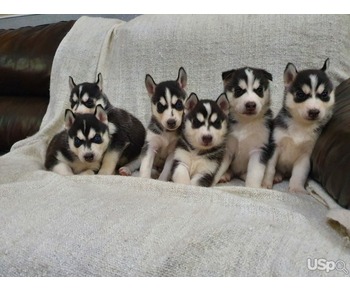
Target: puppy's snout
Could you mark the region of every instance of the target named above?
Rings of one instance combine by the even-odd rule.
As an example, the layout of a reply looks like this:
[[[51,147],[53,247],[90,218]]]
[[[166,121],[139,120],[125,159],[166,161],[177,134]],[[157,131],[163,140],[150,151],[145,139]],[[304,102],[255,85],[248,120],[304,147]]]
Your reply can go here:
[[[206,145],[208,145],[212,142],[213,138],[211,135],[204,135],[202,138],[203,143]]]
[[[247,102],[245,105],[245,106],[248,112],[249,111],[255,111],[256,107],[256,103],[254,102]]]
[[[85,161],[90,162],[92,162],[94,158],[94,154],[92,153],[86,153],[84,156]]]
[[[320,114],[320,110],[316,109],[312,109],[308,111],[308,117],[313,120],[318,118],[319,114]]]
[[[176,126],[176,120],[174,119],[171,119],[167,120],[167,125],[170,129],[174,129]]]

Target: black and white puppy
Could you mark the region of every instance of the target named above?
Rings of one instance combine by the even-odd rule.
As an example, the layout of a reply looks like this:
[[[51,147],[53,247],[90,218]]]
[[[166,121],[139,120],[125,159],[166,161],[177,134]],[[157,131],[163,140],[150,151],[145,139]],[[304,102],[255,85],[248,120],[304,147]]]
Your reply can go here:
[[[229,122],[228,118],[229,110],[229,103],[225,93],[221,94],[216,101],[207,99],[199,100],[196,94],[192,93],[185,102],[185,114],[182,133],[177,145],[174,156],[174,161],[172,169],[172,181],[176,183],[188,184],[208,187],[213,185],[215,177],[224,157],[226,146],[226,139],[229,132]]]
[[[275,150],[268,164],[263,184],[263,187],[272,188],[273,184],[281,181],[285,178],[290,178],[289,185],[289,191],[305,193],[305,185],[310,169],[310,157],[316,141],[322,129],[331,117],[333,112],[334,98],[334,89],[331,81],[325,72],[329,65],[329,59],[326,59],[322,68],[318,70],[313,69],[305,70],[298,72],[294,64],[288,63],[284,72],[284,78],[285,90],[283,106],[274,120],[273,140],[276,145]]]
[[[222,73],[222,77],[224,85],[224,91],[226,92],[230,105],[230,112],[231,132],[228,138],[226,156],[217,177],[216,181],[220,181],[220,176],[228,169],[225,175],[221,179],[222,182],[227,182],[234,176],[245,180],[246,187],[253,187],[257,188],[261,187],[267,162],[270,157],[272,150],[272,146],[270,138],[273,114],[270,108],[270,81],[272,81],[272,75],[265,70],[255,68],[245,67],[234,70],[227,71]]]
[[[65,130],[55,135],[49,144],[46,155],[45,164],[46,169],[50,170],[62,175],[85,174],[93,174],[99,170],[102,162],[103,156],[109,146],[110,140],[107,115],[102,107],[98,105],[95,110],[94,114],[75,114],[68,108],[65,113]]]
[[[78,84],[76,84],[71,76],[69,76],[70,100],[71,108],[74,112],[79,113],[93,113],[97,105],[101,105],[107,113],[113,107],[105,93],[102,90],[103,81],[101,72],[97,77],[97,82],[89,83],[91,82],[85,82]]]
[[[141,159],[140,177],[151,178],[153,168],[161,171],[158,179],[165,181],[169,180],[172,164],[174,152],[180,134],[184,111],[184,101],[186,97],[185,89],[187,84],[187,75],[185,70],[181,67],[178,72],[178,76],[176,80],[164,81],[157,84],[149,74],[146,74],[145,83],[148,94],[151,99],[151,107],[152,115],[147,129],[146,140]]]
[[[115,173],[116,169],[120,175],[130,175],[134,169],[130,169],[124,166],[138,158],[144,143],[146,132],[142,123],[134,116],[125,110],[113,106],[103,91],[102,73],[98,73],[97,81],[92,83],[86,82],[79,84],[75,84],[73,78],[69,76],[69,84],[71,92],[70,97],[71,109],[77,113],[89,113],[94,112],[96,106],[101,105],[105,110],[108,116],[109,126],[109,131],[111,135],[111,139],[109,147],[104,156],[102,164],[98,174],[110,175]]]

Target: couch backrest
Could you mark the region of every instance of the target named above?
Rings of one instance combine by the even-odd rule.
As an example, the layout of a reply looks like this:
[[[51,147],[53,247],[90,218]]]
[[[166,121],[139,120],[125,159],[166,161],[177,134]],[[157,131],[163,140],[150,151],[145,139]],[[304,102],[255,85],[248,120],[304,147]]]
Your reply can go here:
[[[49,97],[49,87],[52,62],[57,48],[63,38],[71,28],[75,21],[63,21],[58,23],[42,25],[31,27],[25,27],[17,29],[4,29],[0,30],[0,95],[17,96],[42,96]]]
[[[111,74],[106,74],[105,89],[118,106],[127,106],[141,118],[149,119],[149,102],[144,82],[145,75],[150,73],[156,81],[176,78],[179,67],[183,66],[188,74],[188,93],[195,91],[200,98],[217,98],[223,90],[221,75],[223,71],[245,66],[263,68],[273,74],[272,91],[272,107],[276,114],[282,103],[284,90],[283,73],[288,62],[294,63],[298,70],[309,68],[321,68],[326,58],[330,58],[330,66],[328,72],[336,85],[350,76],[350,15],[142,15],[126,23],[118,30],[115,41],[115,50],[108,61]]]

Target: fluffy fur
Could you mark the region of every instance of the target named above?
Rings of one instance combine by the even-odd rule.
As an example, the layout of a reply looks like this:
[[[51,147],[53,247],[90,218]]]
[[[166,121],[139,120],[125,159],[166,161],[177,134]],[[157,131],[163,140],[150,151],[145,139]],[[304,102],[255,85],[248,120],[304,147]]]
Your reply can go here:
[[[247,67],[228,71],[222,73],[222,77],[226,94],[230,103],[230,112],[231,132],[228,138],[226,155],[221,168],[216,178],[216,183],[220,180],[224,182],[228,181],[234,176],[238,177],[244,180],[247,187],[260,187],[263,179],[267,161],[270,157],[272,150],[271,138],[272,112],[270,108],[270,89],[269,84],[272,79],[272,75],[266,70]],[[222,176],[227,171],[226,174]]]
[[[172,169],[172,181],[176,183],[189,184],[208,187],[213,185],[215,176],[224,158],[226,138],[229,132],[229,124],[228,119],[229,107],[229,103],[225,94],[220,95],[216,102],[212,100],[199,100],[196,94],[192,93],[186,101],[185,105],[185,109],[186,114],[184,119],[182,135],[178,142],[174,156],[174,161]]]
[[[272,188],[274,182],[279,182],[286,178],[290,178],[289,187],[289,192],[306,192],[305,185],[310,169],[310,157],[316,141],[321,130],[331,117],[334,101],[334,89],[331,81],[325,72],[329,65],[329,59],[327,59],[321,70],[305,70],[298,72],[294,64],[291,63],[287,64],[284,74],[285,92],[283,106],[274,121],[273,139],[276,145],[275,151],[267,167],[263,185],[268,188]]]
[[[185,89],[187,84],[187,75],[184,69],[181,67],[178,72],[178,76],[176,80],[164,81],[157,84],[149,74],[146,75],[145,82],[146,88],[151,101],[151,106],[152,116],[147,129],[146,141],[141,158],[140,176],[146,178],[151,178],[153,168],[160,172],[159,179],[167,181],[169,179],[173,158],[174,151],[180,134],[184,110],[184,101],[186,97]]]
[[[74,114],[71,110],[67,109],[65,113],[65,130],[55,135],[49,144],[46,155],[45,164],[46,169],[50,170],[62,175],[83,174],[93,174],[99,170],[104,154],[107,149],[110,142],[110,137],[109,133],[107,115],[101,106],[97,106],[95,110],[94,114]]]
[[[105,154],[101,167],[98,174],[110,175],[115,173],[116,169],[120,175],[131,175],[137,165],[131,163],[138,158],[144,143],[146,132],[144,127],[140,121],[135,116],[124,110],[113,106],[109,101],[103,90],[102,74],[100,72],[96,82],[92,83],[86,82],[79,84],[75,84],[73,78],[69,76],[69,85],[71,90],[70,101],[72,110],[77,113],[90,113],[94,111],[97,105],[101,105],[105,110],[108,116],[109,126],[109,131],[111,135],[111,140],[108,149]],[[132,164],[126,165],[128,163]]]

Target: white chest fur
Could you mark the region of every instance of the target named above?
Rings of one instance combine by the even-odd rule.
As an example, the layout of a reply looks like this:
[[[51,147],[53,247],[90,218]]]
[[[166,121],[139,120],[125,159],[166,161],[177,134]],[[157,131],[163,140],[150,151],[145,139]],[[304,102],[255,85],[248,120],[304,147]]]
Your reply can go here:
[[[279,156],[277,167],[281,172],[290,172],[294,164],[302,155],[306,155],[310,156],[314,146],[317,136],[316,132],[314,131],[314,127],[305,127],[301,125],[296,124],[292,124],[286,129],[276,128],[274,132],[274,138],[276,143]]]
[[[214,173],[217,171],[218,165],[217,161],[213,160],[206,159],[205,156],[198,155],[198,153],[196,150],[192,151],[187,151],[183,149],[177,149],[175,156],[175,159],[182,162],[181,163],[188,169],[189,174],[191,178],[196,174],[201,173]]]
[[[147,139],[149,147],[156,153],[155,158],[154,164],[157,166],[164,163],[169,154],[174,152],[178,139],[178,135],[174,132],[165,132],[161,134],[156,134],[150,131],[147,134]]]
[[[256,151],[260,151],[261,147],[268,142],[269,134],[269,130],[264,124],[261,119],[247,123],[238,123],[233,125],[230,135],[236,139],[237,148],[235,152],[235,158],[233,162],[233,170],[235,174],[244,174],[247,170],[249,158],[252,152]]]

